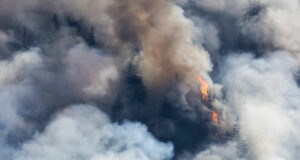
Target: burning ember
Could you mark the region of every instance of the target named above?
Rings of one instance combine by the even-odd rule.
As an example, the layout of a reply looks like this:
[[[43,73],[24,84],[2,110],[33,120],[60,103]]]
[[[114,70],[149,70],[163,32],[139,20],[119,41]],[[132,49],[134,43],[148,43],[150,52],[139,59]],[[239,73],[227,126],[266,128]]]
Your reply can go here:
[[[201,85],[200,89],[202,94],[202,98],[206,101],[208,101],[208,90],[209,92],[208,88],[208,84],[202,77],[198,76],[197,79],[199,81]]]

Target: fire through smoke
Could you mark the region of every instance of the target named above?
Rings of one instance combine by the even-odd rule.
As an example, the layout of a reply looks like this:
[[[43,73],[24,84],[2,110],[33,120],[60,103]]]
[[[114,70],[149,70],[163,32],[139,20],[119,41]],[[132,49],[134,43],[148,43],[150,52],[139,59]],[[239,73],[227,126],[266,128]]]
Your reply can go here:
[[[200,89],[202,96],[203,100],[208,101],[208,84],[202,77],[198,76],[197,79],[200,83],[201,85]]]
[[[200,89],[202,95],[202,99],[206,101],[206,103],[209,99],[209,91],[208,84],[202,77],[198,76],[197,79],[199,81],[201,86]],[[217,123],[218,125],[218,114],[214,111],[212,111],[211,117],[212,115],[212,119],[216,125]]]
[[[212,119],[217,125],[218,123],[218,114],[214,111],[212,111]]]

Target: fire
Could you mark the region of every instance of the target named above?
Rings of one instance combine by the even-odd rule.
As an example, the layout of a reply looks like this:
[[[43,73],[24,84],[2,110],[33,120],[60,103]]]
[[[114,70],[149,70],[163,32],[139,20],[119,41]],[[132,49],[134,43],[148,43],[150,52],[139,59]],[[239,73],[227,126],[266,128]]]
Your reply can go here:
[[[200,81],[201,85],[200,89],[202,94],[202,98],[206,101],[208,101],[208,95],[209,89],[208,88],[208,84],[202,77],[198,76],[197,79]]]
[[[212,119],[217,125],[218,123],[218,114],[214,111],[212,111]]]
[[[209,99],[209,87],[208,83],[202,78],[203,77],[197,76],[197,80],[199,81],[201,85],[200,90],[202,94],[202,99],[206,101],[206,103]],[[214,122],[214,123],[218,124],[218,116],[217,112],[213,111],[212,112],[212,119]]]

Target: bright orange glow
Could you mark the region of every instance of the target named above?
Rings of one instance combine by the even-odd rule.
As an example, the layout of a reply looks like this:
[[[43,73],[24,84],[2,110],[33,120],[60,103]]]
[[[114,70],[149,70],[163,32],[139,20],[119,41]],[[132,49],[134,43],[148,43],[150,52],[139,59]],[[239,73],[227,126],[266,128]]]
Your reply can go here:
[[[218,123],[218,114],[214,111],[212,111],[212,119],[217,125]]]
[[[208,101],[208,95],[209,89],[208,88],[208,84],[202,77],[198,76],[197,79],[199,82],[200,80],[201,85],[200,89],[202,94],[202,98],[206,101]]]

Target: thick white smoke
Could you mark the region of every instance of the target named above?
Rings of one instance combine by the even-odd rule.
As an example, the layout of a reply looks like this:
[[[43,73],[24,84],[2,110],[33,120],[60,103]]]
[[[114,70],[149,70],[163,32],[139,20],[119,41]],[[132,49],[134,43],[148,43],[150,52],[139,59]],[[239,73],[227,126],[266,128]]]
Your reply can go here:
[[[286,52],[276,52],[269,54],[262,58],[254,59],[252,55],[248,54],[237,55],[233,55],[227,58],[226,63],[226,67],[224,70],[223,84],[226,91],[226,100],[229,107],[224,110],[230,109],[232,114],[226,116],[237,117],[235,123],[238,130],[235,141],[222,146],[214,146],[209,149],[198,154],[196,159],[207,159],[211,160],[218,159],[237,159],[241,152],[246,159],[267,160],[271,159],[278,160],[295,160],[299,159],[300,129],[299,117],[300,111],[300,102],[298,97],[300,96],[300,90],[295,79],[298,72],[298,66],[297,61]]]
[[[7,60],[0,61],[0,84],[1,92],[0,90],[1,108],[2,112],[0,114],[0,121],[4,126],[4,130],[8,129],[9,130],[19,125],[24,125],[25,122],[18,116],[18,111],[20,110],[21,102],[20,101],[23,96],[27,94],[31,94],[30,84],[30,80],[26,78],[30,73],[40,68],[42,61],[40,57],[37,52],[37,48],[26,52],[18,53],[14,56],[12,60]]]
[[[26,52],[21,52],[17,53],[11,60],[0,60],[0,89],[1,87],[0,96],[1,105],[0,120],[0,149],[1,147],[0,156],[1,158],[8,159],[13,152],[13,149],[8,146],[6,142],[9,135],[14,133],[19,134],[24,134],[31,133],[32,129],[31,125],[24,120],[20,115],[23,110],[23,106],[22,102],[25,97],[30,97],[33,93],[33,89],[30,84],[30,79],[27,78],[31,73],[41,68],[42,64],[42,60],[38,53],[38,49],[33,49]],[[19,131],[22,133],[15,133]]]
[[[40,56],[38,54],[38,49],[33,49],[26,52],[16,53],[12,60],[4,60],[0,61],[0,87],[2,87],[8,85],[17,81],[24,80],[23,78],[27,76],[26,74],[29,74],[32,70],[40,68],[42,64],[42,60]]]
[[[234,160],[242,160],[242,158],[239,158],[238,153],[238,146],[236,142],[228,142],[227,144],[223,145],[218,145],[212,146],[208,149],[204,151],[201,152],[194,157],[193,160]]]
[[[0,85],[1,89],[0,94],[1,105],[0,122],[0,149],[0,157],[4,159],[22,160],[37,159],[60,159],[64,160],[69,159],[121,159],[135,159],[164,160],[171,159],[173,155],[173,147],[171,143],[162,143],[157,140],[148,132],[147,127],[139,123],[124,122],[123,124],[112,123],[106,115],[94,107],[87,105],[72,106],[59,113],[55,117],[45,129],[43,132],[37,132],[34,123],[30,122],[26,117],[27,112],[37,113],[46,109],[39,103],[38,96],[47,96],[47,92],[39,94],[36,89],[31,76],[37,72],[43,72],[43,76],[47,75],[39,49],[33,49],[23,52],[18,52],[9,60],[4,60],[0,61]],[[73,48],[70,49],[63,63],[67,66],[66,70],[67,76],[73,84],[77,84],[80,91],[83,97],[98,96],[98,98],[105,97],[108,93],[111,85],[118,77],[118,72],[111,57],[103,55],[99,50],[93,49],[89,49],[85,44],[79,44]],[[16,136],[22,139],[22,136],[30,135],[36,133],[30,140],[22,144],[20,149],[14,148],[11,143],[19,143],[17,138],[15,142],[7,142],[9,136]],[[28,105],[41,105],[36,111],[30,111]]]
[[[139,123],[126,122],[122,124],[111,123],[109,119],[105,114],[94,107],[89,105],[77,105],[75,106],[70,106],[56,116],[48,126],[43,133],[37,133],[33,139],[23,144],[21,149],[15,153],[15,159],[18,160],[81,160],[85,159],[94,160],[104,159],[107,160],[116,160],[120,159],[127,160],[169,160],[173,155],[173,148],[172,144],[159,142],[148,132],[146,127]]]
[[[299,123],[300,103],[298,99],[300,92],[298,85],[295,79],[298,69],[297,61],[284,52],[276,52],[266,56],[264,59],[254,59],[249,55],[234,56],[229,58],[227,62],[229,66],[226,76],[224,78],[224,84],[229,92],[227,93],[229,105],[234,107],[234,111],[238,113],[240,126],[239,128],[240,136],[248,146],[248,158],[261,160],[266,159],[299,159],[299,153],[298,151],[300,142],[300,127]]]
[[[277,49],[283,49],[288,51],[295,55],[299,58],[299,53],[300,49],[298,44],[300,40],[299,32],[300,24],[297,20],[300,15],[300,4],[298,0],[233,0],[218,0],[214,1],[204,0],[195,0],[195,3],[200,7],[206,10],[227,14],[233,17],[238,19],[239,26],[243,31],[246,34],[250,37],[254,37],[260,43],[265,43],[271,45]],[[247,18],[246,14],[253,14],[251,19],[247,19]]]
[[[300,105],[299,97],[300,95],[299,85],[297,81],[299,74],[299,36],[300,24],[296,19],[300,18],[299,5],[299,1],[293,0],[283,1],[279,0],[275,1],[264,0],[256,1],[237,1],[233,0],[227,1],[220,0],[216,1],[211,1],[201,0],[199,1],[194,1],[201,9],[217,15],[222,14],[235,19],[238,27],[243,35],[247,36],[248,40],[253,40],[260,45],[264,44],[265,48],[260,49],[265,54],[258,58],[250,54],[235,54],[226,56],[226,62],[222,64],[222,68],[219,76],[225,92],[225,104],[223,110],[225,124],[230,124],[237,132],[234,136],[234,140],[224,145],[214,145],[198,154],[194,159],[247,159],[266,160],[273,159],[284,160],[288,159],[293,160],[299,159],[300,131],[299,119]],[[226,27],[218,26],[226,32]]]

